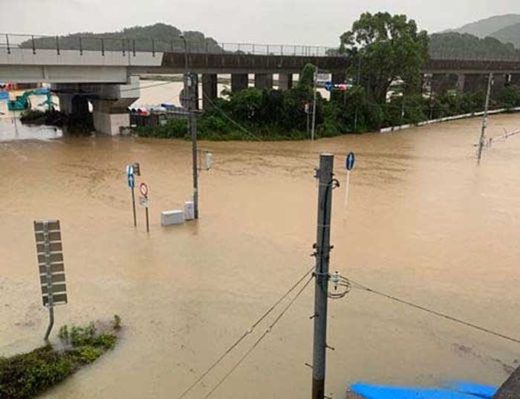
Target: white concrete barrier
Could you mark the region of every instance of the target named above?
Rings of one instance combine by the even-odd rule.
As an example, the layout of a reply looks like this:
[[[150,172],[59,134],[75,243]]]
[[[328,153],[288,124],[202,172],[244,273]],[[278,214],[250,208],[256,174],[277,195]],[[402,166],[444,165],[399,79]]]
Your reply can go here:
[[[481,111],[479,112],[471,113],[442,118],[431,120],[423,121],[416,124],[409,124],[403,125],[384,128],[380,129],[380,133],[388,133],[408,129],[412,127],[419,127],[439,123],[452,121],[474,117],[483,116],[485,111]],[[488,114],[491,115],[503,113],[508,112],[520,112],[520,107],[517,107],[509,109],[504,108],[495,110],[488,111]]]
[[[183,224],[185,220],[184,211],[180,210],[172,210],[170,211],[165,211],[161,212],[161,225],[164,226]]]

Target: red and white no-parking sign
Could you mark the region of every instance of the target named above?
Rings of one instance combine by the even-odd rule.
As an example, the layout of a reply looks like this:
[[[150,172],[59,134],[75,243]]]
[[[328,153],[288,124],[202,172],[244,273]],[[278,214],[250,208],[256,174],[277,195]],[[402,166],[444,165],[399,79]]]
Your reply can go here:
[[[149,190],[147,185],[145,184],[147,183],[141,182],[139,186],[140,193],[146,198],[148,197],[148,194]]]

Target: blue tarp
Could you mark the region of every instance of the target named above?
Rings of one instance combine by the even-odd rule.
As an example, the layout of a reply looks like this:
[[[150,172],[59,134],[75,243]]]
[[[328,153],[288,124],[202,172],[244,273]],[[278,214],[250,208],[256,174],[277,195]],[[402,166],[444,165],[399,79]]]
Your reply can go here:
[[[470,382],[462,381],[458,381],[447,384],[447,388],[449,388],[458,392],[469,394],[477,397],[478,398],[491,399],[495,395],[497,391],[496,387],[492,386],[477,384]]]
[[[496,388],[488,386],[476,384],[468,382],[455,382],[449,384],[444,388],[395,387],[391,386],[384,386],[358,383],[351,386],[351,391],[365,399],[480,399],[490,399],[496,393]]]

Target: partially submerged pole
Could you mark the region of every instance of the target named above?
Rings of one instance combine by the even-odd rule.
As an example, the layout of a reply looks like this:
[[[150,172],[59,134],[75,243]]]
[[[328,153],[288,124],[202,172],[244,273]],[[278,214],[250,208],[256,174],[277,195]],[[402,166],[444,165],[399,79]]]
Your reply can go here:
[[[491,89],[493,84],[493,73],[489,73],[487,92],[485,103],[484,113],[483,118],[480,138],[478,148],[478,164],[480,164],[482,156],[483,148],[485,144],[485,134],[487,126],[488,119],[489,105],[491,93]]]
[[[316,250],[315,287],[314,337],[313,356],[312,399],[323,399],[325,395],[325,373],[327,341],[326,343],[328,295],[330,244],[330,230],[333,182],[333,168],[334,154],[320,154],[320,165],[318,173],[319,185],[318,211],[317,226],[317,241],[315,245]]]

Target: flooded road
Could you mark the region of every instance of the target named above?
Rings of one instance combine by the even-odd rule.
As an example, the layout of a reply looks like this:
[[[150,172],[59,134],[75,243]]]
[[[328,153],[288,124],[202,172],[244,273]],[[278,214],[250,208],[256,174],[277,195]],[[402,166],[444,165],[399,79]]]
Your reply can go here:
[[[352,175],[348,214],[344,207],[344,186],[334,191],[331,268],[366,285],[518,338],[520,327],[520,245],[520,138],[514,137],[488,150],[480,167],[476,167],[474,143],[478,140],[480,120],[472,119],[391,134],[370,134],[306,142],[258,143],[200,143],[214,154],[214,169],[200,175],[200,221],[166,229],[160,227],[160,211],[178,208],[191,196],[191,148],[189,142],[100,137],[0,142],[0,165],[2,172],[2,205],[0,216],[0,354],[8,355],[40,345],[47,323],[47,311],[41,306],[32,221],[39,218],[61,219],[70,304],[56,309],[57,326],[122,316],[124,335],[116,349],[42,397],[55,399],[176,398],[313,264],[312,247],[315,240],[317,189],[313,169],[322,150],[336,153],[336,178],[344,182],[344,154],[355,150],[359,164]],[[421,385],[463,378],[490,384],[500,384],[520,358],[519,346],[355,289],[344,299],[330,302],[329,339],[327,394],[342,399],[347,384],[356,381]],[[308,288],[278,325],[212,397],[217,398],[310,398],[312,350],[313,289]],[[129,190],[124,173],[125,164],[140,161],[143,180],[150,186],[151,233],[145,234],[143,209],[138,209],[139,228],[133,229]],[[202,398],[267,328],[267,322],[252,333],[234,354],[186,398]],[[495,137],[520,126],[519,114],[492,117],[488,134]]]

